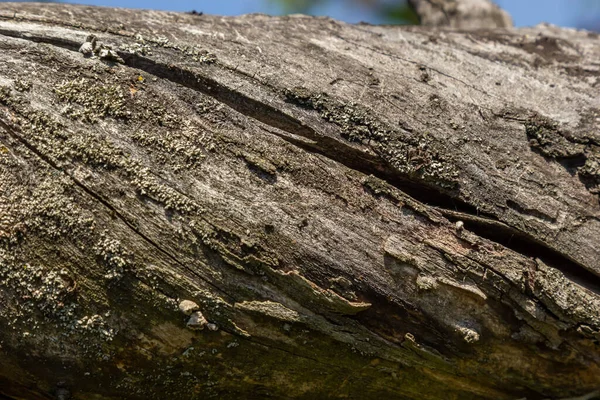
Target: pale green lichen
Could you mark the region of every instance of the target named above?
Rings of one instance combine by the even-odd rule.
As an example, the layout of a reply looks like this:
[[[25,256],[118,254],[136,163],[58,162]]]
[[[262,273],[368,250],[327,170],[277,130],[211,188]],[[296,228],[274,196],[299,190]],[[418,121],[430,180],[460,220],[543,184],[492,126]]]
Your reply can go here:
[[[360,105],[353,103],[343,104],[335,101],[325,94],[313,94],[305,88],[298,87],[292,90],[286,90],[284,93],[287,100],[307,108],[313,109],[319,112],[322,118],[339,126],[340,126],[342,136],[350,141],[356,141],[361,142],[373,139],[383,142],[388,140],[391,130],[382,123],[373,117],[371,112],[364,109]]]
[[[201,213],[202,209],[195,202],[174,189],[161,183],[159,178],[147,167],[141,167],[137,162],[128,162],[124,165],[131,178],[131,183],[135,186],[138,193],[143,196],[146,196],[162,204],[167,210],[172,209],[184,213]]]
[[[148,38],[144,38],[143,36],[138,34],[135,41],[139,44],[145,44],[150,43],[160,47],[177,50],[196,61],[205,64],[212,64],[217,61],[217,57],[215,54],[203,49],[199,49],[195,46],[191,45],[182,46],[172,43],[166,36],[160,36]]]
[[[431,182],[438,186],[445,188],[455,188],[457,185],[458,169],[436,150],[434,140],[427,133],[419,134],[409,134],[393,128],[385,122],[374,116],[374,112],[354,102],[344,103],[331,97],[324,93],[316,94],[303,87],[298,87],[291,90],[287,89],[282,92],[286,101],[318,112],[321,118],[339,127],[341,137],[351,142],[358,142],[369,146],[397,171],[412,178],[416,178]]]
[[[57,175],[41,181],[29,196],[22,197],[18,207],[15,211],[20,215],[28,231],[38,233],[53,239],[70,234],[81,240],[85,240],[89,227],[93,226],[94,222],[90,216],[80,212],[80,208],[76,207],[75,200],[67,194],[71,183],[66,176]]]
[[[100,119],[108,116],[116,118],[126,118],[130,117],[131,113],[126,106],[127,100],[125,92],[119,85],[98,83],[84,78],[68,81],[64,81],[53,88],[59,100],[68,103],[68,107],[64,109],[63,113],[68,116],[74,119],[80,119],[87,122],[92,123],[96,122]]]
[[[100,239],[96,244],[93,249],[95,253],[106,265],[108,268],[104,278],[111,280],[121,278],[126,268],[131,265],[131,256],[123,248],[119,240],[108,238],[108,232],[101,233]]]
[[[18,122],[24,135],[42,153],[56,163],[70,159],[78,159],[89,165],[124,170],[138,193],[149,197],[170,209],[184,213],[201,212],[201,208],[193,201],[181,193],[165,184],[148,168],[142,168],[139,163],[132,159],[123,151],[109,141],[78,132],[74,134],[66,130],[65,126],[46,112],[25,107],[12,96],[9,88],[0,87],[0,102],[11,105],[19,116]],[[123,98],[116,86],[104,90],[91,86],[91,93],[101,93],[91,101],[88,92],[78,93],[77,88],[83,87],[88,88],[88,81],[83,79],[64,83],[56,90],[69,101],[80,102],[90,108],[90,113],[85,113],[88,117],[102,115],[125,116],[130,114],[125,110]],[[191,160],[199,157],[200,149],[195,149],[189,155]],[[183,142],[175,147],[185,152]],[[63,210],[60,206],[56,210]]]
[[[80,330],[86,333],[92,333],[98,335],[106,341],[112,341],[114,338],[117,332],[115,329],[109,327],[104,317],[98,314],[88,316],[87,315],[75,321],[74,327],[78,330]],[[108,312],[106,316],[110,315]]]
[[[184,136],[180,130],[167,131],[167,132],[139,129],[132,134],[132,138],[141,145],[153,148],[159,150],[159,156],[163,162],[173,165],[175,171],[186,170],[199,166],[206,157],[204,148],[196,145],[188,138]]]
[[[136,43],[125,43],[121,45],[119,49],[122,51],[128,52],[133,54],[145,56],[149,56],[153,54],[151,46],[149,46],[144,38],[141,34],[136,34],[135,37]]]
[[[434,277],[426,275],[419,275],[416,280],[416,284],[418,289],[422,291],[435,290],[438,286],[437,281]]]
[[[20,264],[13,258],[7,257],[4,251],[0,249],[0,286],[14,290],[15,299],[19,304],[18,308],[9,307],[6,311],[13,310],[13,317],[24,317],[39,311],[46,316],[61,320],[74,316],[73,312],[76,305],[68,300],[75,288],[74,281],[69,272],[64,268],[59,269],[46,266],[31,264]]]
[[[83,135],[73,135],[66,140],[65,145],[66,152],[72,159],[79,160],[88,165],[94,167],[99,167],[109,169],[114,169],[120,167],[121,161],[125,156],[124,152],[108,140],[91,136]]]
[[[26,92],[30,90],[33,84],[29,81],[20,79],[16,79],[14,83],[15,90],[19,91],[20,92]]]
[[[94,338],[99,339],[98,343],[112,340],[116,334],[115,330],[109,327],[106,318],[110,314],[100,315],[80,316],[82,307],[77,301],[76,291],[78,287],[73,274],[66,268],[60,268],[38,264],[22,263],[12,254],[0,248],[0,286],[9,291],[12,295],[9,302],[5,303],[0,314],[0,318],[7,319],[6,326],[22,335],[23,340],[44,341],[48,333],[58,328],[65,337],[73,337],[76,341],[79,334],[92,334]],[[87,338],[84,347],[90,349],[96,346],[93,339]],[[45,318],[40,318],[40,313]]]
[[[455,329],[458,334],[462,337],[465,342],[470,344],[478,342],[480,339],[480,334],[474,329],[470,327],[464,326],[457,326]]]

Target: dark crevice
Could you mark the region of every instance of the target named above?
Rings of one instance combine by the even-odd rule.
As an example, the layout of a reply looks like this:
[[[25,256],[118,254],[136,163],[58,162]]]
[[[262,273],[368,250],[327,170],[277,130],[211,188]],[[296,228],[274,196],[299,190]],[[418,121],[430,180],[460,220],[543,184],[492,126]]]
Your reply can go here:
[[[356,148],[346,145],[338,140],[324,135],[311,142],[297,138],[298,132],[279,132],[267,129],[268,133],[274,134],[302,149],[312,153],[318,154],[345,166],[350,169],[360,172],[366,175],[372,175],[384,181],[420,202],[429,205],[460,211],[470,214],[477,214],[483,216],[489,216],[478,211],[477,208],[456,198],[436,187],[425,182],[412,180],[397,171],[380,157],[366,153]]]
[[[251,98],[211,78],[189,70],[172,65],[167,65],[142,56],[125,52],[117,52],[127,66],[138,69],[207,95],[227,105],[245,116],[279,130],[281,132],[268,131],[307,151],[322,155],[351,169],[367,175],[373,175],[381,179],[422,203],[437,208],[451,220],[463,220],[466,228],[481,236],[527,256],[541,259],[545,263],[558,269],[576,283],[596,293],[600,293],[600,277],[576,261],[551,248],[546,244],[526,233],[499,222],[495,216],[483,214],[475,207],[456,198],[456,193],[444,191],[440,188],[422,181],[417,181],[400,173],[378,156],[369,154],[355,147],[346,144],[335,138],[319,134],[311,127],[278,109]],[[0,30],[0,34],[32,41],[52,44],[76,52],[80,45],[70,40],[8,30]],[[99,198],[108,208],[112,207]],[[543,215],[543,220],[548,220],[548,216]],[[171,259],[175,257],[167,253]]]
[[[323,155],[350,168],[368,175],[373,175],[385,181],[418,201],[435,208],[452,222],[463,221],[465,228],[484,238],[495,242],[527,257],[538,258],[548,265],[561,271],[564,275],[575,283],[595,293],[600,294],[600,277],[583,266],[576,261],[553,249],[541,241],[526,233],[507,225],[493,217],[479,212],[475,207],[443,193],[436,189],[427,187],[423,184],[411,181],[385,168],[382,162],[377,163],[371,160],[353,158],[349,152],[343,152],[339,149],[334,153],[325,152],[318,144],[314,145],[280,134],[281,137],[306,150]],[[553,222],[557,220],[540,213],[543,220]]]
[[[224,85],[210,78],[188,70],[171,65],[167,65],[139,55],[125,52],[117,52],[127,66],[142,70],[148,73],[207,95],[248,117],[280,130],[313,142],[311,143],[304,140],[295,140],[286,135],[279,136],[308,151],[323,155],[354,170],[382,179],[419,201],[428,204],[461,211],[472,214],[482,215],[475,207],[454,197],[435,186],[424,182],[417,182],[398,172],[378,156],[372,155],[344,143],[337,139],[319,134],[312,128],[299,120],[273,107],[251,98]],[[68,40],[8,30],[0,30],[0,34],[53,45],[74,51],[78,50],[79,44]]]
[[[556,218],[550,216],[535,209],[531,209],[521,205],[514,201],[510,199],[506,201],[507,208],[508,207],[520,214],[531,216],[549,223],[554,224],[557,222]]]
[[[25,399],[46,400],[56,399],[51,394],[41,393],[30,384],[24,383],[11,382],[7,377],[0,375],[0,400],[21,400]]]
[[[578,169],[586,164],[587,160],[587,156],[584,154],[578,154],[571,157],[558,158],[555,160],[573,176],[577,174]]]
[[[329,368],[344,368],[339,365],[327,363],[317,359],[308,356],[302,355],[296,353],[277,346],[273,346],[272,344],[268,344],[261,341],[246,337],[236,335],[239,339],[237,340],[242,340],[247,341],[256,345],[264,346],[269,349],[280,351],[289,355],[300,358],[325,366]]]
[[[233,298],[228,294],[209,280],[203,277],[179,260],[173,255],[163,248],[142,232],[133,224],[127,220],[128,219],[106,200],[68,173],[63,170],[50,159],[37,149],[37,148],[16,132],[7,124],[0,119],[0,125],[7,133],[33,153],[40,159],[57,171],[66,175],[82,190],[98,202],[108,209],[110,213],[118,218],[131,230],[154,248],[181,267],[196,276],[219,292],[230,298]]]
[[[81,44],[68,39],[57,37],[51,37],[43,35],[36,34],[6,29],[0,29],[0,35],[22,39],[38,43],[44,43],[49,44],[69,50],[74,51],[78,51]]]
[[[563,254],[549,247],[544,243],[525,233],[498,221],[492,221],[481,218],[470,218],[460,213],[448,213],[443,210],[439,210],[447,218],[453,222],[462,221],[465,228],[481,237],[488,239],[527,257],[540,259],[547,265],[560,271],[569,279],[580,286],[585,288],[594,293],[600,294],[600,277],[583,267],[574,260],[569,258]]]
[[[446,208],[454,209],[473,214],[480,214],[476,208],[456,198],[433,185],[423,182],[417,182],[398,172],[385,161],[378,156],[369,154],[355,147],[345,144],[338,139],[319,134],[312,128],[301,121],[273,107],[251,98],[224,85],[210,78],[188,70],[166,65],[136,54],[118,52],[128,67],[140,69],[148,73],[181,85],[209,96],[225,104],[245,116],[305,140],[295,139],[286,134],[277,135],[310,152],[317,153],[362,173],[375,176],[386,181],[412,197],[424,203]],[[277,133],[269,130],[270,133]]]

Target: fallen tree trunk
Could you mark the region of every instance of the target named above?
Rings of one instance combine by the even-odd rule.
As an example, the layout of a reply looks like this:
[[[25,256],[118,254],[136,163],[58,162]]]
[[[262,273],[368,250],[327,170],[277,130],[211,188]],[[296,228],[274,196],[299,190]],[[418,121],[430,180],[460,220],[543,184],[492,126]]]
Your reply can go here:
[[[437,28],[349,25],[324,18],[248,16],[234,18],[60,5],[14,4],[2,4],[0,27],[0,394],[14,399],[190,399],[194,398],[531,399],[584,395],[600,387],[600,148],[600,43],[596,34],[552,27],[464,31]]]

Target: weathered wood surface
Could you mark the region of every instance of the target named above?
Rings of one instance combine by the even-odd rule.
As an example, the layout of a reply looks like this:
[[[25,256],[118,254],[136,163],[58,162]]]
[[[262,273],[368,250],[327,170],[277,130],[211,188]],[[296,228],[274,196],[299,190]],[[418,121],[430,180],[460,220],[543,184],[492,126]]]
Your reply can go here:
[[[536,399],[582,395],[600,387],[600,151],[600,42],[596,34],[547,26],[469,32],[417,27],[352,26],[325,18],[248,16],[235,18],[59,5],[1,4],[0,15],[0,394],[13,398],[36,399],[350,398],[359,399]],[[116,50],[123,63],[77,52],[89,33]],[[196,303],[208,324],[204,330],[192,330],[178,306],[184,299]]]

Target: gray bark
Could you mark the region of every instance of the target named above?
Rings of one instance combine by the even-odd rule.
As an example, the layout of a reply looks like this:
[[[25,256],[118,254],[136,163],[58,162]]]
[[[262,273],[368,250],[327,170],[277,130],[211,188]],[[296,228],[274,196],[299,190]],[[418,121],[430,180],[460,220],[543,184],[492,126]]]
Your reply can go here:
[[[597,34],[551,27],[466,31],[437,28],[349,25],[326,18],[247,16],[234,18],[60,5],[2,4],[0,15],[0,394],[10,398],[43,399],[345,398],[366,399],[533,399],[584,396],[600,387],[600,98],[598,94],[600,45]]]

